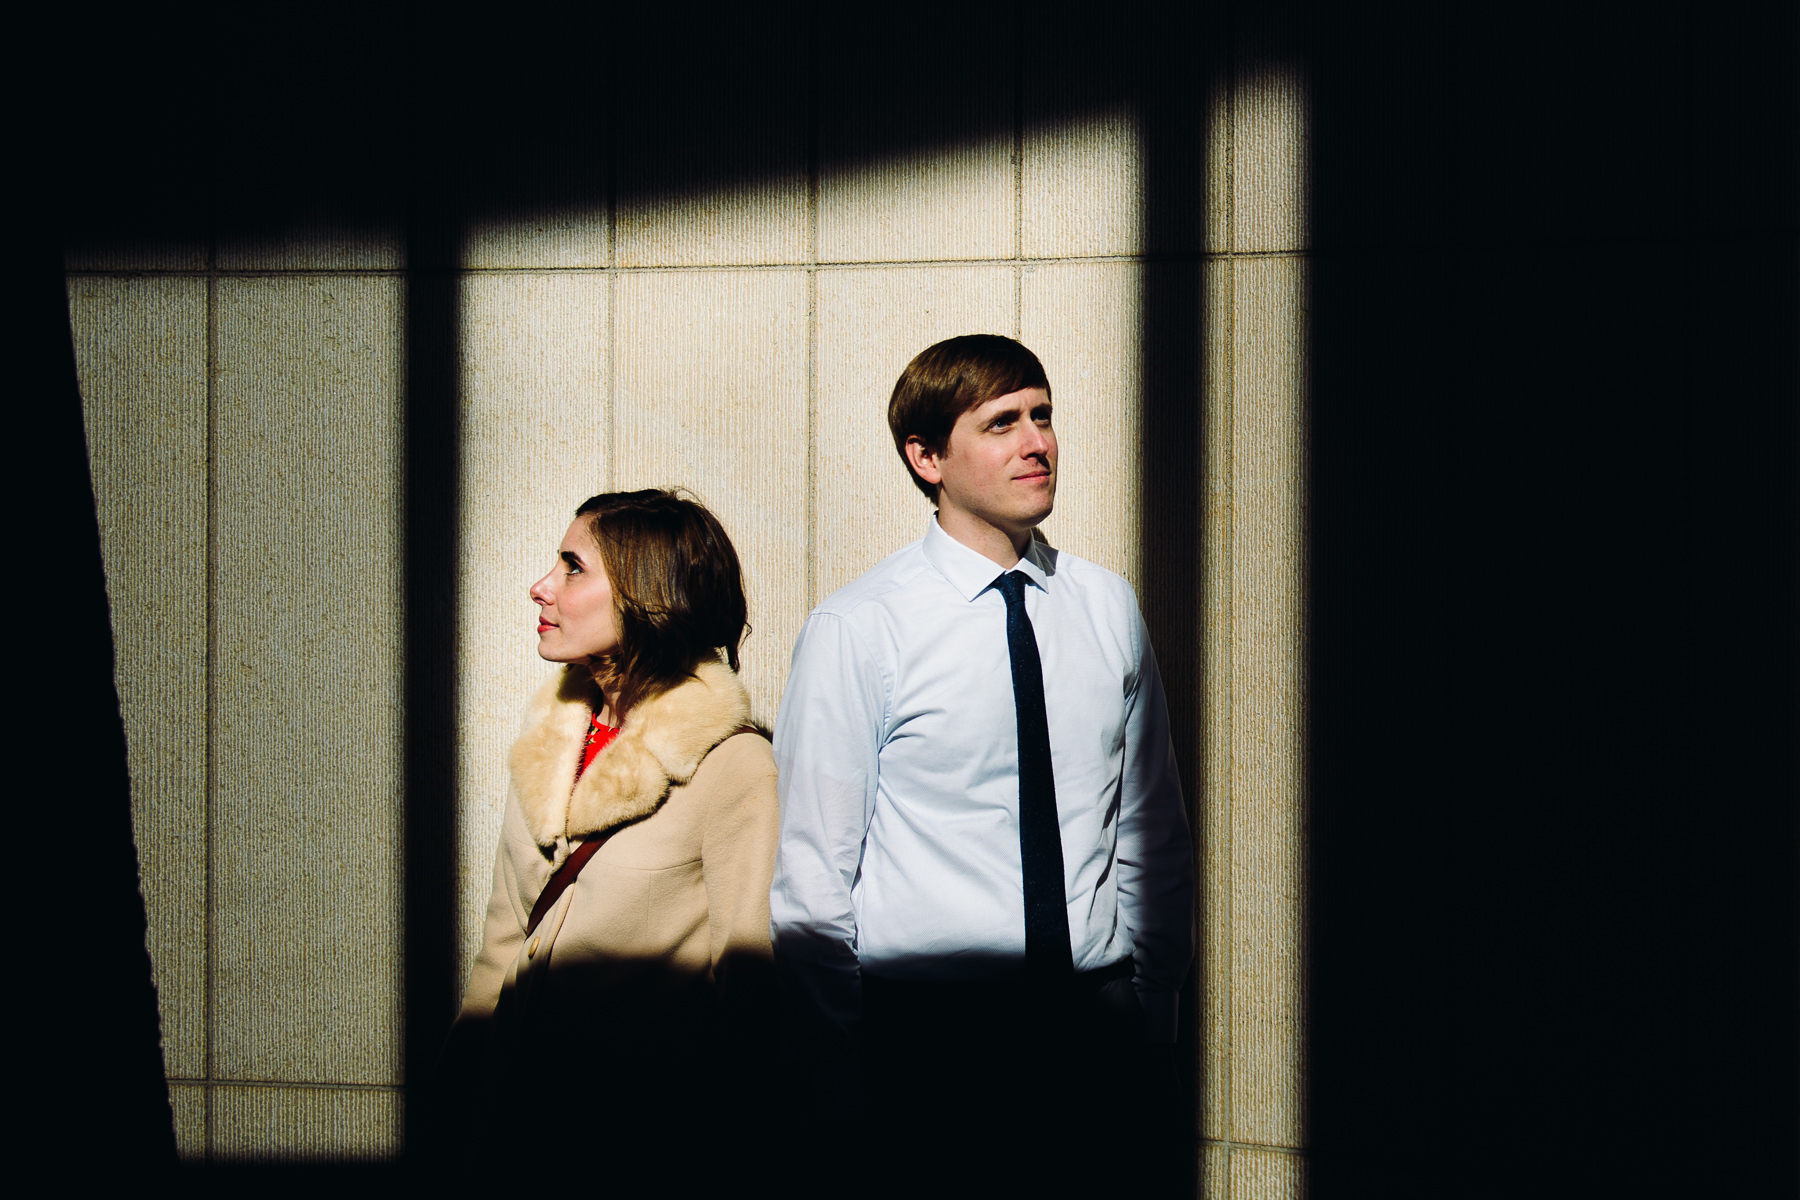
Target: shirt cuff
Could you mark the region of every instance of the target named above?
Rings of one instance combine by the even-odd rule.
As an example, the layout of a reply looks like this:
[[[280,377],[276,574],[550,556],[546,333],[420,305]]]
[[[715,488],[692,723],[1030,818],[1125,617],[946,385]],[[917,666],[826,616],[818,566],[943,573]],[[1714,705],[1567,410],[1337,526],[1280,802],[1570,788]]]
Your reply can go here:
[[[1145,1032],[1146,1040],[1153,1043],[1171,1044],[1176,1041],[1178,1029],[1179,996],[1176,992],[1160,990],[1139,989],[1138,996],[1145,1020]]]

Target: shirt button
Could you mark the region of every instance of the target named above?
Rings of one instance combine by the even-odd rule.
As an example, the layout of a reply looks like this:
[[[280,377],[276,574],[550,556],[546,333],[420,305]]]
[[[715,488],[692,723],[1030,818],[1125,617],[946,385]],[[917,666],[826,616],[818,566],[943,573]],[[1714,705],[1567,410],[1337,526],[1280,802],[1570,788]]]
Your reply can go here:
[[[540,943],[540,937],[533,936],[527,947],[527,959],[534,958]]]

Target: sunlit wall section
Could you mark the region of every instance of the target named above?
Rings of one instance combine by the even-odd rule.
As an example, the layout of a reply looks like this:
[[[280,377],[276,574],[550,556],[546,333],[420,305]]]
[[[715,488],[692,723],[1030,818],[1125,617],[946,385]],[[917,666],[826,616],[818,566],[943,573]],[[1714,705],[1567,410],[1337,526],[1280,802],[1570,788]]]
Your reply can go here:
[[[455,736],[450,740],[457,758],[457,978],[465,976],[479,947],[481,921],[491,889],[493,859],[507,787],[507,753],[519,726],[525,698],[555,671],[536,656],[535,609],[527,591],[546,571],[580,500],[610,487],[613,438],[610,393],[611,281],[600,271],[539,272],[501,268],[464,273],[457,288],[461,506],[441,518],[458,521]],[[593,233],[567,214],[542,241],[544,256],[554,262],[573,245],[604,245],[604,219]],[[526,226],[516,239],[496,238],[510,267],[534,241],[535,224]],[[476,251],[498,257],[490,224],[469,239]]]
[[[71,255],[71,311],[106,566],[132,778],[134,820],[179,1150],[184,1158],[242,1162],[381,1159],[399,1150],[402,1010],[402,449],[404,285],[399,241],[376,231],[299,227],[243,239]]]
[[[1306,951],[1305,592],[1307,137],[1308,105],[1304,71],[1248,29],[1234,41],[1230,91],[1211,113],[1211,142],[1224,148],[1213,169],[1229,176],[1228,239],[1206,263],[1207,326],[1201,848],[1203,898],[1201,1127],[1203,1192],[1235,1200],[1305,1195]]]
[[[239,222],[261,233],[71,258],[71,298],[118,646],[144,888],[183,1154],[225,1160],[378,1158],[400,1150],[401,1021],[443,1022],[453,1005],[402,1014],[405,563],[432,539],[406,521],[454,520],[451,762],[457,987],[477,946],[506,786],[506,756],[527,697],[552,670],[536,658],[529,596],[580,499],[604,489],[683,485],[716,510],[742,553],[752,608],[743,669],[758,721],[774,721],[794,637],[811,606],[923,532],[931,508],[909,483],[884,423],[893,380],[920,348],[958,332],[1014,334],[1039,352],[1055,385],[1063,474],[1050,540],[1127,576],[1144,594],[1178,715],[1200,867],[1196,1149],[1204,1194],[1236,1200],[1302,1194],[1304,1145],[1304,843],[1305,97],[1300,76],[1219,23],[1195,26],[1194,84],[1082,71],[1090,45],[1050,34],[974,77],[921,51],[918,85],[902,96],[871,88],[854,54],[830,52],[700,130],[677,123],[650,98],[623,95],[604,137],[583,128],[548,183],[514,204],[499,171],[461,203],[428,271],[408,280],[404,240],[383,227]],[[407,511],[405,381],[423,368],[455,398],[451,414],[416,402],[409,419],[457,422],[455,512]],[[453,346],[403,346],[422,283],[448,282]]]

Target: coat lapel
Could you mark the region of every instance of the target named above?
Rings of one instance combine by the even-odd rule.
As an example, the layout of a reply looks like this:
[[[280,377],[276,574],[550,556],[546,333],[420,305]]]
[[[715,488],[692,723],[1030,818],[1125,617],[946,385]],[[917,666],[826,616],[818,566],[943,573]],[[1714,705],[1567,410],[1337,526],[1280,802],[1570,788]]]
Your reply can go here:
[[[528,710],[525,732],[514,746],[511,763],[513,783],[527,826],[539,846],[551,846],[559,836],[585,837],[652,814],[665,801],[672,785],[686,783],[710,750],[749,721],[749,699],[737,677],[723,662],[702,663],[692,678],[632,709],[615,741],[602,752],[571,790],[583,741],[598,697],[585,668],[572,666],[540,692]]]

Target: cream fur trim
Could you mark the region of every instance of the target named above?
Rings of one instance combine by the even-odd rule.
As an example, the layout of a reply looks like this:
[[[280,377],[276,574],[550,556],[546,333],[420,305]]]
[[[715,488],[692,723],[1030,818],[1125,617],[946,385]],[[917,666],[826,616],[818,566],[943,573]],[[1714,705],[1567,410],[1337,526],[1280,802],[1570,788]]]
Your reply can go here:
[[[750,720],[749,699],[736,675],[722,662],[700,664],[693,678],[631,709],[617,737],[570,789],[578,760],[598,695],[585,668],[571,666],[539,692],[528,708],[524,731],[511,753],[511,778],[528,828],[539,846],[551,847],[559,836],[584,837],[650,815],[664,802],[672,785],[688,782],[707,753]]]

